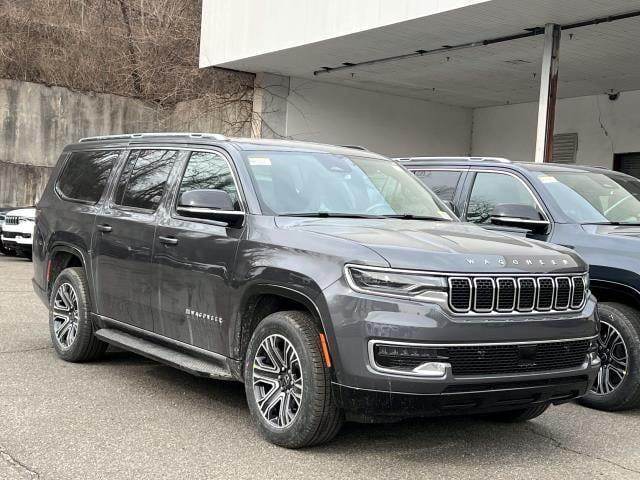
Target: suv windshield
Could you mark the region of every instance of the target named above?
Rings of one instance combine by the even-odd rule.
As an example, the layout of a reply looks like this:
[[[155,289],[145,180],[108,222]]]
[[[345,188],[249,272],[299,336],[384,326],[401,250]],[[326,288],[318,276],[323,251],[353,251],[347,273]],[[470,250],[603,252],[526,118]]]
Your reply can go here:
[[[568,172],[545,171],[535,173],[538,179],[561,207],[566,215],[576,222],[585,224],[596,223],[612,223],[635,224],[640,223],[640,181],[632,177],[606,172],[584,172],[576,171]]]
[[[395,216],[403,218],[425,218],[441,220],[453,220],[453,216],[444,205],[411,174],[392,161],[362,156],[347,156],[324,153],[261,151],[257,152],[244,152],[244,159],[253,179],[262,210],[266,213],[278,215],[323,216],[361,216],[372,217]]]

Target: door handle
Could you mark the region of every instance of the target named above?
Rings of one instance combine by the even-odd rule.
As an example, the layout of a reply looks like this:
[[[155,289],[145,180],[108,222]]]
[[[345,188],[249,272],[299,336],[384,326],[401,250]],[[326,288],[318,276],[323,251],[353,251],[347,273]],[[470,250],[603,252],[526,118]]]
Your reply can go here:
[[[178,240],[177,238],[173,237],[159,236],[158,238],[160,242],[161,243],[167,245],[177,245],[179,241]]]
[[[112,231],[112,227],[110,225],[106,224],[98,224],[96,228],[100,231],[103,232],[107,233]]]

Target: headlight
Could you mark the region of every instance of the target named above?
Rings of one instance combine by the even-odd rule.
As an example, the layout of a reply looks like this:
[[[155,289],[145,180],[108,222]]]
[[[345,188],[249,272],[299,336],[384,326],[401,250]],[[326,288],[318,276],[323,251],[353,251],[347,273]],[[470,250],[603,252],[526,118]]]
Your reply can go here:
[[[20,223],[35,222],[35,219],[30,217],[18,217],[18,222]]]
[[[416,297],[426,292],[441,291],[446,291],[446,279],[443,277],[433,276],[399,270],[357,266],[353,265],[347,265],[345,269],[347,281],[354,290],[370,293]]]

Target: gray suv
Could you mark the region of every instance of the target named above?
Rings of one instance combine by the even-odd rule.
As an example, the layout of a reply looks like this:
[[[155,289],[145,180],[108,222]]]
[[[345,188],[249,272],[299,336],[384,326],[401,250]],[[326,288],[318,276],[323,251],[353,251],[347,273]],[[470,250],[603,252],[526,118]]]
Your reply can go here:
[[[294,142],[226,138],[215,134],[138,134],[86,139],[65,148],[38,205],[34,244],[34,288],[49,308],[51,340],[60,358],[74,362],[96,360],[111,344],[204,377],[244,382],[249,408],[259,430],[274,444],[294,448],[328,442],[345,421],[393,421],[407,417],[480,413],[505,421],[523,421],[542,414],[549,405],[570,401],[587,393],[601,364],[597,352],[598,321],[585,263],[571,250],[461,224],[447,206],[398,163],[361,149]]]

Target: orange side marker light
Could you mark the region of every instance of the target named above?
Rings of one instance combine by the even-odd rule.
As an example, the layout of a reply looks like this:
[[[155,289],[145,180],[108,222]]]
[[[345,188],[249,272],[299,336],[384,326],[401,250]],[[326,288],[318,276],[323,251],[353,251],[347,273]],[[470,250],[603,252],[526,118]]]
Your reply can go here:
[[[326,366],[327,368],[331,368],[332,367],[332,363],[327,343],[325,334],[324,333],[320,333],[320,340],[323,358]]]

